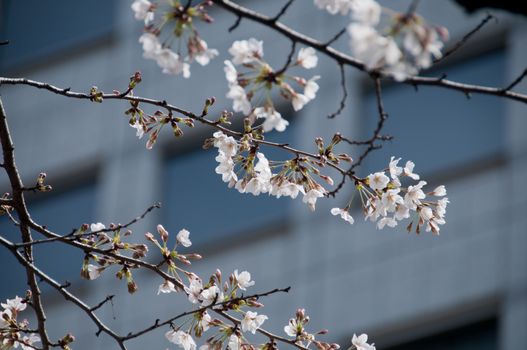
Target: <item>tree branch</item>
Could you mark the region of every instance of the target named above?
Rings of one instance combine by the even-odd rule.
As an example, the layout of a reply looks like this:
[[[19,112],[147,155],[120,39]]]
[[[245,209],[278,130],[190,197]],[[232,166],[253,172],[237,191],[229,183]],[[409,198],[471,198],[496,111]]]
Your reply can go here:
[[[27,243],[32,241],[30,229],[27,223],[30,218],[26,206],[23,191],[23,185],[17,169],[14,154],[14,147],[8,126],[6,114],[1,97],[0,100],[0,140],[2,148],[4,164],[4,168],[8,176],[13,191],[12,204],[19,216],[20,226],[20,230],[23,242]],[[38,322],[38,328],[44,350],[49,350],[50,341],[45,327],[46,317],[41,298],[41,293],[33,271],[26,266],[26,274],[28,284],[32,293],[31,300]],[[30,262],[33,262],[33,254],[31,246],[26,246],[24,250],[25,259]]]
[[[279,22],[275,22],[272,18],[259,13],[234,3],[229,0],[211,0],[216,4],[239,17],[250,19],[278,32],[291,40],[310,46],[322,53],[335,60],[336,62],[355,67],[361,71],[368,72],[364,63],[313,38],[298,32]],[[474,93],[499,96],[518,101],[523,103],[527,103],[527,95],[506,90],[500,88],[468,84],[447,80],[443,78],[412,76],[403,81],[403,83],[415,86],[422,85],[429,85],[454,90],[460,91],[466,94],[470,93]],[[394,80],[391,76],[383,75],[382,79]]]

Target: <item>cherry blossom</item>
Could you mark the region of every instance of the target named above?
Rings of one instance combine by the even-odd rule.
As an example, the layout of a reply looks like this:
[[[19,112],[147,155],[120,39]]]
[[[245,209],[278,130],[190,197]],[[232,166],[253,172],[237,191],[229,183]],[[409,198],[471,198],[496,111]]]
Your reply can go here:
[[[245,332],[250,332],[255,335],[257,329],[261,328],[259,327],[269,318],[265,315],[259,315],[255,312],[249,311],[247,311],[244,317],[241,322],[242,331]]]
[[[242,40],[233,42],[232,46],[229,48],[228,52],[233,56],[232,60],[235,65],[243,64],[247,64],[258,60],[263,57],[263,41],[260,41],[254,38],[250,38],[249,40]]]
[[[136,0],[132,3],[131,7],[134,12],[135,18],[135,19],[144,21],[145,25],[147,25],[154,20],[154,12],[150,11],[152,10],[152,4],[150,1],[146,0]]]
[[[301,48],[299,51],[297,58],[297,64],[306,69],[311,69],[316,67],[318,62],[318,57],[316,56],[316,52],[312,47],[308,47],[306,48]]]
[[[353,218],[350,214],[348,210],[349,209],[333,208],[331,210],[331,214],[337,216],[335,215],[340,215],[341,218],[347,222],[351,224],[355,223]]]
[[[157,294],[159,295],[160,293],[167,294],[173,292],[177,292],[177,291],[174,284],[170,281],[169,280],[165,280],[165,282],[159,285],[158,291]]]
[[[251,281],[251,274],[247,271],[243,271],[240,273],[238,273],[238,270],[235,270],[234,273],[235,280],[238,286],[241,290],[246,290],[246,288],[254,285],[256,283],[253,281]]]
[[[375,350],[375,348],[374,344],[371,344],[371,345],[367,343],[368,338],[367,334],[361,334],[361,335],[357,337],[354,333],[352,340],[352,344],[355,348],[357,350]]]
[[[8,310],[14,314],[16,314],[21,311],[25,310],[27,306],[27,303],[21,298],[17,296],[13,299],[7,299],[5,303],[0,304],[4,309]]]
[[[188,230],[184,229],[183,229],[179,231],[176,237],[177,242],[185,247],[190,247],[192,244],[191,240],[189,238],[190,233]]]
[[[177,331],[173,330],[169,330],[165,335],[168,341],[169,341],[179,346],[185,350],[195,350],[196,348],[196,344],[194,340],[190,334],[180,330]]]

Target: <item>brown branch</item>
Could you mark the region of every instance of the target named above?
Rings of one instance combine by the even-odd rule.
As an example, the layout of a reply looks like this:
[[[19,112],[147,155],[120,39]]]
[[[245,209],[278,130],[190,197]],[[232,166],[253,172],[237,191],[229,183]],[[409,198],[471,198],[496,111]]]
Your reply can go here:
[[[523,72],[513,81],[505,88],[502,90],[507,91],[512,89],[522,81],[527,75],[527,68],[525,68]]]
[[[259,327],[256,331],[261,334],[265,336],[272,341],[273,340],[279,341],[293,346],[299,349],[304,350],[310,350],[309,348],[301,345],[296,342],[295,339],[288,339],[284,337],[278,336],[263,329]],[[230,315],[223,311],[213,310],[218,314],[227,319],[236,325],[241,325],[241,320]]]
[[[276,76],[283,74],[289,67],[290,66],[293,59],[294,54],[296,49],[296,42],[294,41],[292,41],[290,51],[286,60],[286,62],[282,68],[276,72],[275,73]]]
[[[170,104],[163,100],[159,100],[129,95],[123,97],[113,94],[102,94],[103,101],[105,99],[135,101],[160,107],[170,111],[179,113],[197,121],[201,123],[217,129],[231,136],[242,137],[243,133],[234,131],[220,125],[216,122],[203,117]],[[69,89],[63,89],[49,84],[22,78],[4,78],[0,77],[0,85],[4,84],[13,85],[29,85],[40,89],[44,89],[63,96],[74,98],[85,99],[90,100],[92,97],[88,94],[77,92],[73,92]],[[253,139],[253,142],[282,149],[296,155],[302,155],[320,161],[323,159],[320,155],[299,150],[283,144],[262,140]],[[348,173],[333,162],[327,162],[328,165],[342,174]]]
[[[4,168],[9,178],[12,190],[12,206],[18,213],[20,224],[19,228],[21,233],[23,242],[31,242],[32,238],[30,229],[27,223],[30,218],[28,214],[22,189],[23,185],[16,166],[13,143],[6,118],[7,118],[1,98],[0,99],[0,140],[2,148],[4,164]],[[31,300],[38,322],[38,328],[44,350],[49,350],[50,341],[45,327],[46,317],[41,298],[41,293],[34,273],[31,269],[26,267],[26,275],[28,284],[32,293]],[[33,257],[32,246],[24,247],[24,256],[29,262],[33,263]]]
[[[437,63],[443,60],[455,52],[465,44],[468,40],[485,26],[491,19],[495,18],[492,14],[488,13],[486,17],[473,29],[464,35],[462,39],[457,42],[452,48],[448,50],[439,58],[434,60],[434,63]]]
[[[15,244],[17,248],[26,246],[30,245],[34,245],[52,242],[65,239],[74,240],[78,238],[86,236],[95,235],[105,232],[111,232],[127,228],[131,226],[141,220],[153,210],[161,207],[160,203],[156,203],[147,208],[141,215],[136,217],[127,223],[125,224],[120,224],[113,226],[114,227],[91,232],[78,233],[76,229],[71,232],[71,233],[57,237],[47,238],[46,239],[34,240],[31,242],[23,243],[19,243]]]
[[[252,299],[257,300],[262,297],[281,292],[289,293],[290,287],[286,288],[278,288],[262,293],[239,297],[229,300],[212,304],[208,306],[202,307],[194,310],[183,312],[162,322],[158,318],[154,323],[154,324],[142,330],[133,333],[129,333],[127,336],[123,337],[123,340],[129,340],[140,336],[144,334],[166,325],[172,324],[176,320],[186,316],[194,314],[203,312],[207,310],[217,311],[223,311],[223,308],[214,308],[220,306],[225,306],[229,304],[235,304],[245,300]]]
[[[295,1],[293,0],[288,0],[288,1],[281,9],[273,18],[273,21],[276,22],[285,14],[288,9],[292,4]]]
[[[327,117],[331,119],[339,115],[344,109],[346,104],[346,100],[348,96],[347,88],[346,85],[345,72],[344,65],[339,63],[340,76],[341,80],[340,83],[343,93],[343,94],[338,110],[327,116]]]
[[[273,18],[261,14],[257,12],[236,4],[229,0],[211,0],[216,4],[239,17],[246,18],[261,24],[280,33],[291,40],[310,46],[331,58],[337,62],[354,67],[367,73],[368,71],[364,63],[346,54],[331,47],[320,41],[296,31],[287,26],[282,23],[273,21]],[[452,81],[440,78],[416,76],[412,76],[403,81],[403,83],[415,86],[420,85],[430,85],[460,91],[466,94],[473,93],[492,95],[499,96],[518,101],[523,103],[527,103],[527,95],[506,90],[500,88],[469,84]],[[392,76],[382,75],[382,79],[394,80]]]
[[[89,306],[70,292],[63,286],[38,268],[33,263],[29,261],[19,252],[14,244],[0,236],[0,244],[7,248],[27,270],[31,270],[33,274],[38,275],[40,279],[58,291],[66,300],[70,301],[76,305],[86,313],[98,327],[97,336],[102,332],[107,334],[117,342],[122,350],[127,350],[121,337],[113,331],[100,320]],[[47,345],[43,341],[44,348]]]

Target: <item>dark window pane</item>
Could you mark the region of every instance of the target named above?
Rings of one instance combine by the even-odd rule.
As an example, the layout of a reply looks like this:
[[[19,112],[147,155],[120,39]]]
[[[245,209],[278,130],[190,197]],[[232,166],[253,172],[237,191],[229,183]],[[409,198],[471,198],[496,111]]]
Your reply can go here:
[[[483,161],[500,153],[504,146],[504,102],[501,98],[474,94],[470,100],[462,93],[435,87],[420,86],[417,93],[412,86],[396,84],[385,88],[383,92],[383,98],[386,110],[389,115],[383,133],[394,136],[394,141],[385,143],[384,148],[371,154],[366,163],[366,168],[370,171],[381,169],[387,166],[390,156],[403,157],[403,161],[412,160],[416,163],[416,173],[430,173],[443,170],[449,170],[476,161]],[[439,76],[445,71],[452,80],[470,83],[477,83],[492,86],[504,86],[505,60],[504,50],[489,53],[445,68],[435,72],[429,72],[433,76]],[[367,139],[377,123],[378,116],[374,91],[370,91],[365,98],[364,118],[367,118],[365,136]]]
[[[80,1],[62,0],[44,1],[40,0],[2,0],[0,4],[0,40],[8,39],[11,44],[0,47],[0,68],[3,70],[35,62],[51,54],[56,54],[67,49],[78,48],[88,42],[108,36],[112,31],[115,4],[113,1],[101,0]]]
[[[59,234],[66,234],[71,232],[73,228],[77,228],[83,223],[91,223],[94,219],[95,188],[94,184],[87,184],[59,194],[49,194],[49,198],[36,201],[27,205],[33,219],[38,223],[46,226],[51,230]],[[80,278],[80,272],[83,256],[83,252],[56,242],[36,245],[34,249],[35,261],[39,267],[61,282],[65,280],[75,280]],[[27,288],[26,284],[25,269],[20,266],[12,254],[0,246],[0,272],[3,280],[0,284],[0,300],[12,297],[17,293],[20,297]],[[21,242],[20,234],[17,228],[5,216],[0,218],[0,233],[11,241]],[[33,239],[43,238],[39,233],[33,233]],[[38,196],[46,196],[45,193]]]
[[[185,228],[191,232],[191,240],[196,244],[214,244],[238,234],[249,235],[253,232],[284,222],[287,218],[290,198],[283,198],[277,199],[264,194],[257,196],[250,194],[240,194],[237,190],[228,188],[227,184],[222,181],[221,176],[215,173],[217,149],[215,148],[206,151],[199,149],[167,159],[164,178],[167,184],[164,199],[163,221],[169,231],[176,232],[180,229]],[[292,142],[294,122],[283,133],[274,132],[267,139],[278,142]],[[285,160],[291,158],[290,154],[266,146],[262,151],[269,160]]]
[[[385,350],[419,350],[423,349],[430,350],[469,350],[473,349],[484,350],[494,350],[498,349],[498,341],[497,322],[495,319],[481,322],[453,330],[427,337],[411,342],[391,347]]]

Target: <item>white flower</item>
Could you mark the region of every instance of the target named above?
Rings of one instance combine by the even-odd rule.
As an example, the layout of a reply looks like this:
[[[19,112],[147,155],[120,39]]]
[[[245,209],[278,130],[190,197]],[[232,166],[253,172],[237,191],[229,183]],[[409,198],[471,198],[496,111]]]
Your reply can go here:
[[[221,150],[218,155],[215,159],[220,163],[215,169],[215,173],[222,175],[222,181],[229,183],[229,182],[238,180],[237,176],[234,170],[235,165],[231,157],[227,157]]]
[[[403,198],[399,195],[400,190],[401,189],[398,188],[394,189],[390,189],[383,193],[382,195],[381,202],[388,212],[392,212],[395,211],[397,203],[398,204],[403,204],[404,202]]]
[[[196,344],[193,339],[191,335],[187,333],[180,330],[177,331],[171,330],[164,334],[168,341],[169,341],[179,346],[185,350],[195,350],[196,348]]]
[[[297,111],[301,110],[303,108],[305,104],[309,102],[309,98],[306,96],[302,94],[298,93],[293,93],[292,96],[292,105],[294,110]]]
[[[246,290],[246,288],[254,285],[256,283],[253,281],[251,281],[251,274],[247,271],[243,271],[240,273],[238,273],[238,270],[234,270],[234,275],[236,282],[241,290]]]
[[[135,19],[139,20],[143,20],[146,25],[154,19],[154,14],[151,10],[152,8],[152,4],[147,0],[136,0],[132,3],[131,7],[134,12]]]
[[[436,187],[432,193],[431,194],[431,195],[441,197],[446,195],[447,194],[446,189],[444,185],[439,185],[441,186]]]
[[[420,181],[417,185],[408,187],[407,192],[404,198],[405,204],[407,206],[411,209],[414,210],[416,209],[417,205],[421,204],[420,200],[425,198],[426,196],[422,190],[422,187],[427,184],[426,183],[425,181]]]
[[[324,196],[324,192],[322,190],[318,189],[311,189],[304,195],[303,200],[304,203],[308,204],[309,207],[312,212],[313,210],[314,212],[317,199],[322,197]]]
[[[423,206],[419,211],[419,215],[422,220],[426,222],[427,221],[431,220],[434,216],[432,209],[429,207]]]
[[[308,80],[305,85],[304,90],[304,94],[309,100],[313,100],[316,96],[317,91],[319,90],[319,86],[316,82],[316,80],[320,79],[320,76],[317,75]]]
[[[376,1],[372,0],[354,0],[350,2],[351,16],[352,20],[368,25],[372,26],[376,26],[379,22],[382,8]]]
[[[369,187],[373,189],[374,190],[383,190],[388,184],[390,180],[389,179],[384,173],[385,172],[377,172],[373,174],[370,174],[368,177],[369,183]]]
[[[174,52],[167,48],[162,48],[155,53],[155,58],[159,66],[163,69],[163,73],[177,75],[182,74],[184,78],[190,78],[190,65],[182,60],[180,56]]]
[[[340,12],[340,14],[345,15],[349,12],[351,4],[353,0],[315,0],[315,5],[321,9],[325,9],[327,11],[331,14],[334,15]]]
[[[41,338],[38,335],[34,334],[30,334],[29,336],[25,335],[19,343],[22,349],[25,350],[35,350],[35,347],[31,345],[37,342],[41,342]],[[14,347],[16,348],[16,344]]]
[[[203,331],[207,331],[210,328],[212,320],[211,316],[206,312],[204,312],[200,321],[200,325],[203,330]]]
[[[377,226],[377,227],[379,230],[384,228],[385,224],[386,225],[390,227],[394,227],[397,225],[397,221],[393,218],[389,217],[383,217],[378,221]]]
[[[297,327],[298,325],[296,319],[291,318],[289,321],[288,325],[284,326],[284,332],[288,335],[292,337],[296,337],[297,335]]]
[[[8,299],[7,298],[6,303],[2,303],[0,304],[4,309],[9,310],[9,312],[17,313],[26,309],[27,305],[23,300],[23,299],[17,296],[13,299]]]
[[[99,222],[97,223],[92,223],[90,226],[90,230],[93,232],[104,230],[106,228],[105,225]]]
[[[226,78],[229,84],[233,84],[237,85],[237,71],[235,67],[230,60],[225,60],[224,63],[225,65],[224,70]]]
[[[263,41],[259,41],[254,38],[250,38],[249,40],[234,41],[230,49],[227,51],[233,56],[232,61],[235,65],[244,64],[250,63],[257,60],[263,56]]]
[[[234,334],[231,334],[231,336],[229,338],[228,346],[229,350],[239,350],[241,343],[240,338]]]
[[[266,315],[259,315],[255,312],[249,311],[247,311],[244,317],[241,322],[242,330],[242,331],[246,332],[248,331],[255,335],[256,331],[268,318]]]
[[[306,48],[302,48],[300,49],[298,54],[297,63],[304,68],[309,69],[314,68],[316,67],[318,62],[318,57],[316,56],[316,52],[312,47],[308,47]]]
[[[407,162],[403,170],[403,175],[407,176],[415,180],[419,180],[420,176],[417,174],[412,172],[415,166],[415,164],[411,161],[407,161]]]
[[[276,196],[278,199],[282,196],[288,196],[294,199],[298,196],[299,193],[305,194],[304,188],[302,186],[287,180],[282,183],[283,184],[277,185],[272,187],[270,194]]]
[[[189,236],[190,232],[188,230],[184,229],[183,229],[179,231],[176,237],[177,242],[184,246],[185,247],[190,247],[192,244],[191,239],[190,241]]]
[[[194,304],[199,303],[199,300],[202,289],[203,291],[203,286],[201,280],[198,278],[191,278],[190,282],[188,287],[185,286],[184,289],[188,296],[189,301]]]
[[[358,337],[354,334],[352,339],[352,343],[354,347],[358,350],[374,350],[375,348],[373,344],[371,344],[371,345],[367,343],[368,338],[367,334],[362,334]]]
[[[204,306],[208,306],[223,299],[223,296],[219,288],[215,285],[212,286],[202,291],[200,296],[202,300],[201,306],[204,307]]]
[[[140,139],[143,137],[144,133],[144,128],[143,124],[140,123],[139,120],[135,120],[137,121],[132,125],[131,123],[130,126],[135,129],[136,129],[136,136]]]
[[[212,58],[216,57],[219,53],[218,50],[214,49],[208,49],[208,45],[205,41],[200,39],[199,43],[200,49],[200,51],[196,54],[198,55],[194,55],[194,59],[201,65],[204,66],[208,64]]]
[[[399,174],[400,176],[402,172],[402,168],[398,166],[397,165],[401,158],[395,159],[395,157],[393,155],[390,160],[389,166],[389,170],[391,178],[394,179],[398,178]]]
[[[265,118],[264,124],[262,124],[264,132],[270,131],[274,129],[280,132],[283,132],[289,124],[289,122],[282,118],[281,114],[272,107],[256,107],[253,112],[257,118]]]
[[[86,269],[88,273],[89,280],[94,280],[98,278],[104,269],[91,264],[89,264]]]
[[[406,205],[402,204],[398,204],[396,207],[394,219],[401,220],[410,217],[409,210],[409,209]]]
[[[177,292],[176,288],[175,290],[175,285],[170,281],[169,280],[165,280],[165,282],[159,285],[158,291],[157,294],[164,293],[164,294],[173,292]]]
[[[354,56],[364,62],[367,68],[371,70],[385,66],[390,66],[395,64],[401,59],[402,54],[392,37],[385,37],[381,35],[373,28],[367,25],[357,23],[353,23],[348,26],[348,32],[350,36],[350,46]]]
[[[153,34],[149,33],[144,33],[139,37],[139,41],[143,46],[143,57],[147,59],[156,59],[157,54],[161,48],[161,44],[159,41],[157,36]]]
[[[214,147],[216,147],[227,157],[232,157],[237,153],[238,145],[237,141],[231,136],[228,137],[220,131],[218,131],[213,134],[214,140]]]
[[[12,318],[12,313],[10,309],[6,309],[2,311],[0,311],[0,328],[9,328],[10,326],[10,324],[8,320]]]
[[[445,197],[440,200],[437,201],[436,209],[436,213],[439,218],[443,218],[446,212],[446,209],[447,205],[449,202],[448,198]]]
[[[421,68],[427,68],[431,66],[432,62],[432,57],[439,58],[442,56],[441,49],[443,48],[443,44],[436,30],[431,29],[420,25],[414,25],[411,29],[405,32],[403,43],[404,48],[412,55],[414,56],[415,64]]]
[[[335,215],[340,215],[342,219],[352,224],[354,223],[354,221],[353,217],[349,214],[348,210],[343,209],[339,208],[332,208],[331,210],[331,214],[337,216]]]
[[[241,86],[237,85],[231,85],[229,91],[226,96],[228,98],[233,100],[233,110],[236,112],[241,112],[246,115],[249,115],[251,111],[251,105],[244,90]]]

